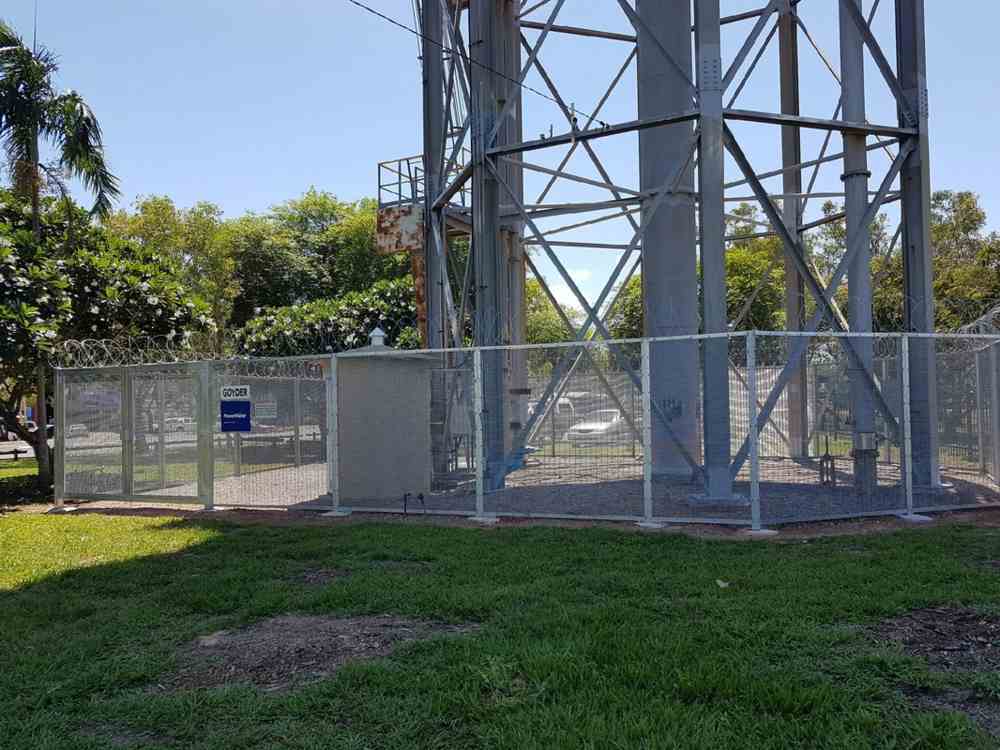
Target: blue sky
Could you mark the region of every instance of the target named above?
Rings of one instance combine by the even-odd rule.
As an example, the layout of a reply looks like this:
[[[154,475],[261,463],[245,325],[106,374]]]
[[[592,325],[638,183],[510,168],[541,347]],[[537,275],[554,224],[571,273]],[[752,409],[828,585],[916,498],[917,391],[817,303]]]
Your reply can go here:
[[[78,89],[91,103],[102,122],[112,167],[121,178],[125,204],[144,194],[167,194],[181,206],[205,199],[219,204],[228,215],[263,210],[314,185],[350,200],[376,193],[376,162],[421,150],[417,40],[342,0],[157,0],[103,0],[97,3],[39,0],[39,39],[62,57],[61,87]],[[998,110],[991,96],[1000,55],[994,32],[1000,20],[1000,4],[983,0],[963,0],[960,14],[955,3],[927,0],[930,92],[932,119],[932,177],[936,188],[971,189],[981,194],[993,226],[1000,226],[1000,143],[994,138]],[[542,56],[566,97],[584,111],[592,107],[628,50],[614,43],[553,40]],[[803,42],[803,108],[805,113],[829,118],[835,104],[833,81]],[[567,0],[560,22],[625,29],[627,23],[613,0]],[[836,64],[836,0],[808,0],[799,7],[815,39]],[[589,295],[598,290],[615,259],[612,253],[567,252],[567,264]],[[615,179],[634,185],[636,143],[623,139],[601,146],[600,154]],[[777,166],[777,133],[747,129],[738,133],[759,171]],[[561,131],[560,115],[542,99],[526,93],[526,132]],[[751,80],[740,106],[775,109],[776,91],[769,72]],[[1,15],[30,40],[34,0],[5,0]],[[610,100],[604,117],[610,121],[634,118],[634,97],[628,85]],[[410,0],[369,0],[375,8],[411,24]],[[595,230],[600,241],[628,242],[622,225]],[[759,0],[722,0],[724,14],[760,5]],[[891,29],[891,0],[883,0],[875,28]],[[893,115],[887,96],[869,117],[889,123]],[[834,190],[839,172],[826,171],[816,185]],[[874,183],[889,162],[873,157]],[[575,159],[571,164],[588,177],[590,165]],[[812,139],[804,147],[808,159],[819,147]],[[870,87],[878,88],[877,72],[869,66]],[[562,195],[577,199],[586,193],[566,188]],[[732,35],[724,41],[729,55],[738,40]],[[533,15],[544,20],[545,8]]]

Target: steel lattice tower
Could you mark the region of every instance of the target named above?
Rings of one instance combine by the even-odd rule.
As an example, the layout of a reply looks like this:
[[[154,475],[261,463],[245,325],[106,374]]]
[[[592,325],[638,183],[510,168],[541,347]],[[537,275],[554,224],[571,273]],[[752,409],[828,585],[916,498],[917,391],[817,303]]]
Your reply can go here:
[[[383,213],[420,203],[425,278],[426,342],[431,349],[461,346],[469,329],[479,347],[524,343],[524,273],[537,276],[567,326],[567,340],[608,337],[607,316],[625,282],[642,267],[645,335],[654,337],[726,332],[743,323],[727,319],[727,204],[750,197],[761,210],[760,236],[777,236],[784,246],[785,316],[788,331],[872,331],[871,225],[886,206],[898,214],[905,273],[905,327],[907,332],[932,333],[934,322],[929,234],[930,196],[924,0],[760,0],[763,8],[728,0],[603,0],[618,21],[605,29],[587,22],[593,9],[579,0],[423,0],[419,10],[423,39],[424,155],[393,163],[392,174],[410,174],[414,186],[382,201]],[[651,357],[652,443],[654,472],[702,477],[708,498],[725,503],[749,449],[747,443],[731,457],[727,341],[721,337]],[[510,460],[560,393],[574,360],[559,362],[532,415],[527,414],[526,362],[518,355],[491,350],[483,357],[487,483],[499,488]],[[875,418],[895,427],[896,418],[877,385],[871,338],[841,338],[849,362],[854,429],[854,475],[861,485],[876,482]],[[933,345],[917,341],[910,349],[913,476],[920,487],[938,484]],[[809,338],[798,338],[770,395],[760,404],[762,426],[782,396],[788,412],[788,438],[795,454],[808,455],[807,388],[802,360]],[[607,61],[609,86],[595,85],[581,110],[559,88],[559,71],[548,55],[573,65],[575,44],[583,55]],[[586,298],[563,259],[565,251],[616,252],[612,272],[597,298]],[[806,233],[845,219],[845,249],[831,278],[821,278],[809,258]],[[616,140],[636,149],[628,178],[613,177],[600,150]],[[537,266],[549,265],[583,312],[582,324],[568,316]],[[821,5],[840,56],[825,54],[809,26],[808,13]],[[740,101],[752,77],[757,90],[773,94],[773,104],[750,109]],[[465,236],[472,242],[467,269],[448,264],[452,245]],[[803,98],[826,91],[833,116],[803,112]],[[815,176],[826,164],[836,171],[837,190],[819,191]],[[812,219],[818,198],[835,198],[844,211]],[[620,242],[579,235],[613,223],[620,228]],[[622,98],[631,99],[632,116],[614,117],[601,111]],[[586,197],[556,198],[559,185],[589,191]],[[771,142],[781,163],[765,163],[760,143]],[[833,294],[847,283],[848,310],[839,309]],[[539,138],[525,136],[548,116],[551,124]],[[529,176],[545,186],[538,194],[528,188]],[[612,51],[590,54],[598,43]]]

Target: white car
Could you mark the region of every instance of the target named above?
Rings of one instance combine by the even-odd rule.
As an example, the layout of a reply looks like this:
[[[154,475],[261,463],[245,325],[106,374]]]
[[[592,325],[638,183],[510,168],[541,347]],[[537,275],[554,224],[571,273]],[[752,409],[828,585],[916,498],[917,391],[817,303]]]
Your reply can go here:
[[[86,436],[89,432],[89,428],[84,424],[80,423],[76,423],[69,426],[67,430],[67,437],[79,437]]]
[[[572,401],[568,398],[563,397],[558,399],[553,409],[550,409],[549,415],[554,417],[571,418],[575,417],[575,410]],[[529,418],[533,416],[539,405],[539,401],[531,401],[528,405],[528,414]]]
[[[193,431],[195,428],[195,423],[193,418],[185,417],[172,417],[164,420],[165,428],[165,432],[178,432]]]
[[[618,409],[607,409],[595,411],[589,414],[581,421],[569,428],[565,434],[564,440],[574,446],[610,445],[627,440],[632,432],[629,425]]]

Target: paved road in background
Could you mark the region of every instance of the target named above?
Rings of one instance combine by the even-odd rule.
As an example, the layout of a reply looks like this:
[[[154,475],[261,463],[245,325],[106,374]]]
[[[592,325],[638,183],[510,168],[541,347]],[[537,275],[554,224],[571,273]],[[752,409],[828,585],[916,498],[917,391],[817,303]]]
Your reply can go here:
[[[32,446],[22,441],[0,441],[0,454],[5,452],[14,450],[27,451],[27,454],[22,454],[17,458],[21,459],[34,457],[34,451]],[[14,460],[14,455],[0,455],[0,460]]]

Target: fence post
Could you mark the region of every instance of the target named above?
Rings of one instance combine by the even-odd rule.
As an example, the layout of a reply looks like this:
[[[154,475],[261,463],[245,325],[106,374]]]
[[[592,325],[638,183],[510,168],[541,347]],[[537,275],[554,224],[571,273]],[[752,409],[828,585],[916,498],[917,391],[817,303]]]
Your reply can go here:
[[[293,439],[295,467],[301,467],[302,463],[301,444],[302,413],[301,402],[301,378],[296,376],[293,381],[293,411],[294,433]]]
[[[135,454],[134,433],[133,377],[131,369],[126,366],[121,369],[121,401],[120,422],[120,437],[122,448],[122,494],[124,498],[130,500],[134,498],[134,458]]]
[[[903,468],[906,505],[906,516],[914,517],[914,502],[912,456],[911,411],[911,395],[910,378],[909,337],[905,333],[901,337],[902,367],[902,380],[903,402],[902,410],[903,430]]]
[[[989,358],[991,413],[991,430],[993,457],[994,482],[1000,486],[1000,357],[998,359],[997,342],[990,342],[989,353]]]
[[[54,439],[55,446],[54,457],[54,505],[61,510],[64,506],[65,490],[65,429],[66,425],[65,412],[65,375],[63,370],[56,368],[55,372],[54,393],[54,422],[55,426]]]
[[[757,400],[756,334],[753,330],[746,334],[746,353],[749,429],[750,447],[750,481],[751,527],[753,532],[762,532],[760,497],[759,418]]]
[[[981,351],[977,350],[974,355],[975,359],[976,414],[976,424],[979,472],[981,476],[986,474],[986,458],[985,454],[984,395],[982,376],[983,365]]]
[[[338,372],[338,359],[336,355],[330,354],[325,381],[326,415],[326,430],[327,434],[326,451],[327,481],[332,510],[322,515],[329,517],[340,517],[350,515],[351,510],[340,506],[339,469]]]
[[[486,515],[485,506],[485,453],[484,414],[482,350],[477,348],[473,353],[473,394],[475,462],[476,504],[475,519],[481,522],[488,522],[496,520]]]
[[[157,405],[158,415],[157,420],[158,428],[157,433],[159,474],[160,478],[159,486],[162,491],[166,488],[166,437],[165,414],[166,408],[165,385],[165,375],[161,373],[157,380]]]
[[[641,344],[641,371],[642,405],[643,481],[643,518],[639,526],[645,528],[661,528],[663,525],[654,521],[652,472],[652,424],[651,387],[650,342],[644,339]]]
[[[197,426],[198,479],[198,497],[206,511],[214,510],[214,428],[216,416],[213,406],[215,403],[213,367],[211,362],[203,362],[198,365],[197,383],[198,399]]]

